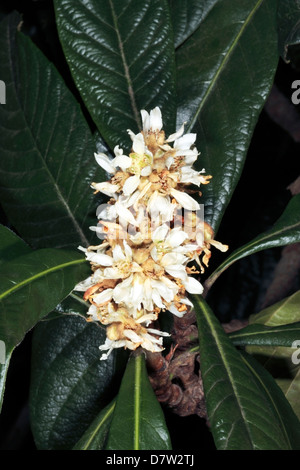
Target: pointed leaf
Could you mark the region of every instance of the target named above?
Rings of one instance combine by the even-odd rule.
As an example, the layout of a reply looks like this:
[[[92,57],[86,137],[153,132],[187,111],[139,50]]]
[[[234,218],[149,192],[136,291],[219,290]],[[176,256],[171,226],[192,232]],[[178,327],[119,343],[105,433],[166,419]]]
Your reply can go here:
[[[299,393],[300,391],[300,367],[298,363],[294,364],[292,360],[292,356],[296,349],[289,347],[276,347],[268,348],[261,346],[248,346],[246,351],[259,358],[265,368],[271,372],[276,377],[276,381],[283,391],[298,417],[300,419]],[[264,309],[260,312],[249,317],[250,324],[254,326],[261,325],[267,325],[276,328],[285,324],[287,328],[300,321],[300,290],[292,295],[275,304]],[[298,335],[297,342],[300,338],[300,335]]]
[[[300,321],[300,290],[286,298],[280,301],[275,304],[264,309],[260,312],[249,317],[249,323],[254,324],[261,324],[269,326],[273,326],[284,325],[294,323]]]
[[[245,257],[263,250],[270,248],[288,245],[300,241],[300,195],[295,195],[289,202],[282,215],[269,230],[259,235],[251,241],[234,251],[212,274],[205,283],[206,290],[208,290],[221,274],[230,266],[235,262]]]
[[[200,364],[209,421],[217,449],[240,450],[259,450],[291,449],[291,443],[274,408],[269,395],[262,387],[257,387],[257,381],[242,359],[241,355],[235,348],[211,310],[201,297],[194,298],[199,333]]]
[[[118,145],[129,151],[131,142],[127,134],[128,127],[136,133],[141,126],[140,109],[149,110],[160,105],[168,132],[173,132],[175,121],[174,53],[168,7],[164,0],[79,0],[75,3],[71,0],[55,0],[58,29],[63,48],[76,84],[93,119],[102,135],[111,148]]]
[[[286,434],[286,440],[289,441],[293,450],[300,450],[300,422],[279,386],[276,383],[273,378],[254,358],[244,352],[242,355],[243,360],[247,365],[256,379],[259,387],[260,385],[269,397],[274,409],[274,414],[278,416],[278,420],[281,424],[282,431]]]
[[[92,223],[97,204],[94,199],[93,192],[89,186],[93,180],[101,181],[104,174],[96,163],[93,154],[95,147],[92,135],[85,121],[79,106],[56,70],[30,40],[21,33],[16,33],[16,28],[19,21],[18,15],[13,14],[2,20],[0,30],[0,43],[1,77],[6,83],[7,104],[0,107],[0,142],[1,150],[0,173],[0,194],[3,207],[11,222],[23,238],[33,247],[75,247],[78,243],[86,245],[91,232],[87,229]]]
[[[99,413],[113,398],[118,388],[119,381],[115,379],[115,374],[119,367],[116,354],[111,354],[107,361],[100,361],[99,345],[104,343],[106,335],[104,329],[87,322],[79,317],[67,316],[61,318],[42,322],[36,327],[33,337],[32,370],[30,393],[30,406],[32,429],[36,444],[39,449],[72,449]]]
[[[103,450],[107,437],[115,406],[115,400],[105,407],[94,420],[82,437],[74,447],[73,450]]]
[[[216,232],[219,224],[241,174],[249,143],[260,112],[268,95],[274,76],[278,61],[276,22],[276,0],[234,0],[217,2],[195,33],[180,47],[177,54],[178,106],[177,123],[187,122],[187,131],[197,132],[197,147],[201,154],[198,165],[214,178],[203,189],[202,201],[205,205],[205,217]]]
[[[170,13],[173,26],[175,47],[179,47],[199,26],[211,9],[219,0],[169,0]]]
[[[270,346],[280,346],[291,347],[293,342],[298,340],[300,337],[300,322],[298,322],[287,325],[272,327],[259,324],[252,324],[237,331],[233,332],[228,335],[233,342],[233,344],[242,346],[247,345]]]
[[[135,357],[131,357],[128,363],[121,385],[109,433],[107,447],[108,450],[170,450],[171,446],[170,439],[162,410],[154,393],[148,378],[144,356],[141,354]]]
[[[32,328],[36,323],[53,309],[63,299],[71,292],[75,285],[86,276],[89,269],[86,262],[79,253],[65,250],[41,249],[15,259],[2,265],[0,271],[0,338],[5,341],[8,349],[20,343],[28,330]]]

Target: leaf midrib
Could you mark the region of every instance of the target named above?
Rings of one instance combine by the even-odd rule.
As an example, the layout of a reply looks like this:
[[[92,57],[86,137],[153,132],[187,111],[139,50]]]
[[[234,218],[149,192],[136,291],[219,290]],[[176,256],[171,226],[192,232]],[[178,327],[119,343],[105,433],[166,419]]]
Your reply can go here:
[[[193,118],[187,128],[186,132],[190,132],[194,126],[199,115],[209,96],[211,91],[224,68],[228,61],[240,38],[256,12],[264,0],[258,0],[255,6],[249,14],[238,33],[234,39],[227,53],[224,57],[217,70],[201,101],[198,106]]]
[[[66,210],[68,215],[72,221],[76,230],[78,233],[82,242],[87,245],[90,244],[85,236],[83,231],[78,223],[69,206],[58,186],[44,159],[43,158],[42,153],[32,132],[32,130],[27,120],[26,114],[25,114],[22,103],[19,96],[16,86],[17,81],[16,80],[15,71],[14,67],[11,66],[12,73],[14,77],[13,84],[13,88],[15,92],[16,99],[19,105],[19,110],[21,111],[26,127],[30,134],[33,143],[43,167],[47,174],[54,188],[58,198]],[[10,62],[12,65],[12,56],[11,41],[8,40]],[[56,71],[53,70],[52,73]],[[51,67],[51,63],[49,66]]]
[[[141,395],[141,375],[142,359],[141,355],[136,358],[135,362],[135,366],[134,389],[134,450],[139,450],[140,448],[139,441],[140,443],[140,417]]]
[[[287,433],[286,428],[281,417],[281,415],[274,401],[272,396],[269,392],[269,391],[260,377],[256,372],[246,360],[244,356],[241,356],[243,361],[249,369],[259,382],[263,388],[273,406],[279,421],[286,440],[286,442],[290,450],[292,450],[292,447],[290,443],[290,440]]]
[[[86,261],[85,259],[78,259],[80,260],[75,260],[52,267],[38,273],[24,280],[19,282],[13,286],[9,289],[8,289],[1,294],[0,295],[0,301],[15,291],[18,290],[26,285],[30,284],[30,283],[39,279],[51,273],[59,270],[73,265],[82,263]]]
[[[129,71],[129,66],[128,66],[123,46],[123,44],[118,26],[117,18],[112,1],[113,0],[109,0],[110,7],[112,12],[113,21],[118,41],[120,53],[128,88],[128,93],[130,100],[135,120],[139,129],[141,128],[140,120],[134,92],[131,77]]]
[[[252,444],[251,432],[250,431],[243,407],[240,401],[239,395],[234,382],[230,368],[227,362],[226,355],[223,350],[223,347],[219,340],[218,335],[213,324],[210,319],[210,316],[206,308],[204,303],[201,302],[201,307],[204,314],[205,314],[206,320],[210,328],[213,337],[216,343],[217,347],[225,368],[235,397],[239,407],[240,412],[243,418],[244,425],[248,435],[250,443]]]
[[[89,447],[91,443],[95,438],[98,432],[101,427],[108,419],[113,412],[115,407],[115,401],[107,411],[92,433],[91,434],[90,438],[88,439],[86,443],[83,447],[82,450],[87,450]]]

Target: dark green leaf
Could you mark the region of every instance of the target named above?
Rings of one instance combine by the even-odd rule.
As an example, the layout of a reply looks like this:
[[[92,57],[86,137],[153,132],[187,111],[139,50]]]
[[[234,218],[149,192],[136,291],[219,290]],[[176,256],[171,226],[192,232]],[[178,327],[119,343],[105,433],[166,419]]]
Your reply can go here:
[[[131,142],[127,134],[128,127],[135,132],[141,127],[139,111],[160,106],[163,113],[166,131],[174,133],[175,117],[174,52],[168,8],[164,0],[79,0],[75,2],[71,0],[55,0],[58,29],[63,48],[76,84],[92,117],[105,141],[113,148],[117,144],[129,151]]]
[[[121,385],[109,433],[107,447],[108,450],[167,450],[171,449],[170,439],[162,410],[159,404],[149,381],[146,368],[144,355],[141,354],[130,358]]]
[[[300,46],[300,5],[298,1],[294,0],[286,0],[284,1],[280,1],[278,7],[278,40],[279,50],[282,57],[286,62],[289,62],[289,53],[291,48],[296,45]]]
[[[294,323],[300,321],[300,289],[297,292],[286,298],[264,309],[260,312],[249,317],[249,323],[254,324],[261,324],[269,326],[273,326],[284,325]]]
[[[283,391],[285,395],[300,420],[300,405],[299,401],[300,385],[300,367],[298,363],[293,363],[292,359],[292,355],[298,351],[290,347],[276,347],[248,346],[247,350],[256,357],[258,357],[263,366],[276,377],[276,381]],[[254,326],[261,325],[268,325],[277,328],[283,325],[291,326],[296,322],[300,322],[300,290],[289,297],[284,299],[254,315],[251,315],[249,319],[250,324]],[[297,339],[299,342],[299,335]]]
[[[12,231],[6,227],[0,224],[0,265],[4,263],[20,256],[27,253],[31,252],[31,248],[20,238]]]
[[[300,322],[292,323],[292,324],[274,327],[270,327],[259,324],[253,324],[234,332],[230,333],[229,336],[235,345],[242,345],[240,346],[248,345],[271,346],[280,346],[291,347],[293,342],[300,338]]]
[[[65,250],[41,249],[13,260],[2,265],[0,269],[0,338],[5,341],[8,349],[20,343],[28,330],[32,328],[36,323],[53,309],[63,299],[70,293],[76,284],[87,276],[89,269],[85,260],[79,253]]]
[[[268,95],[274,76],[278,61],[276,22],[276,0],[231,0],[217,2],[198,29],[179,49],[177,54],[178,104],[178,123],[187,122],[187,130],[197,132],[197,147],[201,153],[198,164],[200,169],[205,167],[207,173],[214,177],[203,189],[202,201],[205,205],[205,218],[216,232],[226,207],[239,180],[252,134],[260,112]]]
[[[0,225],[0,266],[4,263],[14,259],[24,254],[31,252],[31,249],[13,232],[6,227]],[[14,348],[13,344],[8,347],[8,345],[1,343],[0,349],[1,353],[5,354],[4,362],[1,354],[0,369],[0,412],[1,410],[5,387],[6,378],[11,356]],[[0,340],[3,341],[5,340],[0,335]]]
[[[30,394],[30,404],[32,428],[36,444],[39,449],[72,449],[102,409],[111,401],[118,389],[119,382],[114,379],[118,364],[115,354],[111,354],[107,360],[100,362],[100,355],[99,346],[104,343],[106,335],[104,329],[95,324],[89,323],[79,317],[67,316],[55,320],[42,322],[36,327],[33,338],[33,349],[32,372]]]
[[[179,47],[198,27],[211,9],[219,0],[169,0],[170,13],[173,26],[175,47]]]
[[[205,284],[206,290],[208,290],[220,275],[230,266],[235,262],[245,257],[263,250],[270,248],[288,245],[300,241],[300,195],[295,195],[289,202],[283,213],[273,226],[267,231],[259,235],[251,241],[234,251],[214,272],[207,280]]]
[[[74,447],[73,450],[103,450],[107,437],[115,406],[115,400],[104,408],[94,420],[82,437]]]
[[[200,364],[209,421],[217,449],[238,450],[276,450],[291,449],[292,445],[284,429],[279,414],[274,411],[274,407],[269,395],[263,387],[257,387],[257,380],[244,362],[240,354],[235,348],[211,310],[201,297],[194,299],[199,331],[199,342]]]
[[[282,391],[276,383],[273,378],[254,358],[244,352],[242,355],[243,360],[247,365],[256,379],[258,384],[269,397],[271,403],[272,403],[275,416],[276,414],[281,425],[282,430],[286,435],[286,441],[289,441],[293,450],[300,450],[300,422],[289,403],[285,397]]]
[[[100,181],[103,177],[103,173],[95,161],[93,154],[95,147],[92,135],[84,119],[79,106],[56,70],[29,39],[20,33],[16,33],[16,28],[19,18],[14,14],[1,21],[0,40],[1,79],[5,81],[7,96],[6,105],[0,107],[1,147],[0,176],[0,194],[3,207],[13,225],[24,239],[33,247],[75,247],[78,243],[88,245],[89,227],[95,220],[95,211],[97,203],[89,186],[93,180]]]

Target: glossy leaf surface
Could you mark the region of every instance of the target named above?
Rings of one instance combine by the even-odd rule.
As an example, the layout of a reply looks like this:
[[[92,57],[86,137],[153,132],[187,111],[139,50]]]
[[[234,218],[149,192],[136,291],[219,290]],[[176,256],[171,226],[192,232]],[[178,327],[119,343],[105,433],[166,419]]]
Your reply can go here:
[[[0,107],[0,142],[1,150],[0,173],[0,194],[3,207],[11,222],[21,236],[33,247],[75,247],[79,244],[86,246],[91,233],[88,228],[94,221],[97,202],[90,187],[92,181],[102,181],[104,174],[93,158],[95,147],[92,135],[77,102],[54,67],[28,38],[16,31],[19,20],[18,14],[8,15],[1,23],[0,32],[0,43],[1,77],[6,83],[7,104]]]
[[[217,449],[240,450],[258,449],[262,450],[291,449],[292,444],[282,425],[279,411],[275,411],[269,395],[264,388],[257,386],[257,381],[230,340],[226,335],[222,327],[204,300],[199,297],[194,299],[199,331],[199,341],[200,363],[208,415],[209,420]]]
[[[130,149],[131,141],[127,133],[128,127],[135,133],[141,128],[140,109],[149,111],[156,106],[160,107],[163,113],[165,127],[168,133],[174,132],[175,116],[174,53],[168,7],[164,0],[79,0],[75,3],[71,0],[55,0],[58,29],[63,48],[76,84],[93,119],[102,136],[112,149],[119,144],[127,153]]]
[[[170,440],[164,417],[162,410],[149,381],[146,368],[144,355],[141,354],[135,357],[131,357],[129,361],[123,378],[118,396],[115,410],[109,433],[107,447],[108,450],[171,450],[171,445]]]
[[[240,177],[247,151],[258,117],[271,88],[278,60],[276,22],[276,0],[227,0],[217,2],[196,31],[179,49],[177,55],[178,106],[177,125],[187,122],[186,130],[197,133],[197,147],[201,154],[198,160],[198,169],[204,168],[213,178],[210,183],[204,187],[201,201],[205,206],[205,219],[217,231],[224,212]]]

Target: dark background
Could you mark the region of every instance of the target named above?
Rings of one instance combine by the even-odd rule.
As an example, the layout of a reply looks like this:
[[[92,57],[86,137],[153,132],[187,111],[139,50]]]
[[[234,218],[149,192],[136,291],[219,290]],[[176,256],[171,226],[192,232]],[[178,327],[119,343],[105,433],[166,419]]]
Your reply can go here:
[[[285,64],[281,58],[275,78],[275,86],[256,126],[241,180],[228,207],[216,239],[230,244],[230,250],[237,248],[271,226],[281,214],[291,196],[290,192],[287,188],[300,174],[300,106],[291,105],[292,86],[294,80],[300,79],[300,71],[290,64]],[[208,301],[223,323],[229,322],[232,318],[243,319],[259,311],[274,275],[274,270],[281,257],[282,249],[277,248],[264,251],[238,262],[225,272],[212,288]],[[30,377],[31,331],[20,346],[14,351],[8,373],[4,403],[0,421],[0,450],[36,450],[30,429],[28,405]],[[31,36],[36,43],[56,66],[75,95],[80,99],[73,83],[60,46],[56,29],[52,0],[34,0],[6,1],[1,0],[0,5],[0,18],[14,9],[23,14],[23,31]],[[195,416],[182,418],[165,409],[174,449],[197,449],[199,445],[199,421],[203,428],[201,448],[214,449],[213,441],[204,421]],[[208,275],[224,258],[222,254],[215,251]],[[300,288],[299,271],[298,275],[286,290],[287,295]],[[0,223],[9,226],[8,222],[0,206]],[[286,118],[293,106],[293,126]],[[190,429],[197,425],[197,435],[193,436]],[[280,105],[275,99],[281,97]]]

